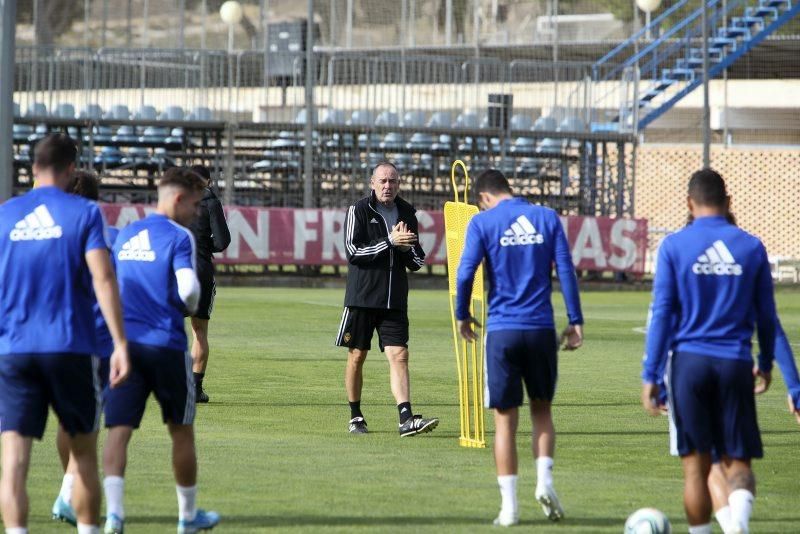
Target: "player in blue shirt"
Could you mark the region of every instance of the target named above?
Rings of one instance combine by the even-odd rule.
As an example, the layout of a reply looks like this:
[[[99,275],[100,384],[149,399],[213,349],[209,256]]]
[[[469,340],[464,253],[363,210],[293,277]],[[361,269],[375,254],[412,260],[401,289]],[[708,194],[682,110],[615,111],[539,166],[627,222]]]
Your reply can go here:
[[[730,201],[722,177],[710,168],[694,173],[689,183],[689,209],[695,220],[692,224],[665,239],[660,247],[653,291],[652,316],[647,338],[643,375],[642,404],[649,413],[658,415],[659,371],[670,346],[673,352],[667,367],[671,414],[675,429],[677,451],[682,460],[685,480],[684,502],[691,533],[710,533],[712,504],[708,484],[713,452],[718,455],[728,484],[731,521],[741,532],[747,532],[755,488],[750,459],[763,457],[762,445],[756,418],[751,340],[755,322],[761,349],[756,373],[768,388],[774,355],[776,316],[771,276],[766,251],[762,242],[726,221]],[[677,316],[677,329],[672,330]]]
[[[569,325],[562,334],[564,349],[573,350],[582,344],[582,316],[576,276],[568,244],[559,218],[555,211],[514,197],[506,177],[498,170],[486,170],[475,180],[474,189],[480,207],[486,211],[476,215],[468,225],[464,250],[457,274],[456,320],[461,335],[468,340],[477,340],[473,325],[479,326],[469,311],[474,274],[483,260],[489,284],[488,314],[485,344],[486,406],[495,409],[495,459],[502,504],[495,525],[509,526],[518,523],[517,486],[518,463],[516,445],[519,406],[523,404],[523,381],[528,394],[533,425],[533,450],[537,468],[537,483],[535,496],[549,519],[557,522],[564,515],[553,486],[552,474],[555,433],[551,412],[551,405],[556,386],[558,341],[551,302],[551,273],[554,262],[567,309]]]
[[[159,403],[173,443],[172,456],[179,510],[178,534],[191,533],[212,528],[219,522],[219,515],[196,508],[197,464],[193,426],[195,411],[195,393],[191,357],[188,353],[184,317],[196,311],[200,295],[200,287],[195,272],[195,245],[191,231],[186,228],[193,220],[206,186],[200,177],[188,169],[175,167],[165,172],[158,185],[158,203],[156,212],[122,229],[113,248],[122,301],[125,326],[129,336],[132,368],[130,379],[122,387],[106,391],[105,424],[110,429],[104,452],[104,486],[107,504],[106,534],[122,534],[124,527],[124,475],[127,462],[127,446],[134,429],[139,427],[151,391]]]
[[[60,492],[52,507],[52,517],[57,520],[76,525],[76,519],[74,510],[71,505],[72,490],[77,469],[75,462],[69,459],[69,436],[60,424],[56,439],[57,449],[65,472]],[[93,306],[96,330],[96,344],[97,348],[94,353],[99,359],[98,378],[102,390],[107,386],[110,370],[109,361],[113,348],[113,341],[96,299]],[[96,202],[99,198],[99,189],[97,177],[92,171],[75,171],[66,192],[83,197]],[[106,230],[109,244],[113,244],[118,234],[118,229],[107,225]]]
[[[98,532],[100,495],[97,468],[96,443],[100,396],[97,369],[93,306],[95,295],[115,341],[110,363],[110,384],[115,387],[127,378],[129,364],[116,281],[109,259],[104,220],[97,205],[85,199],[65,193],[78,154],[74,143],[67,135],[52,134],[36,145],[33,170],[36,186],[32,191],[8,201],[0,207],[0,327],[0,420],[2,424],[2,481],[0,485],[3,519],[7,532],[26,533],[28,505],[26,481],[33,439],[42,438],[50,405],[64,430],[69,453],[76,463],[74,501],[79,533]]]

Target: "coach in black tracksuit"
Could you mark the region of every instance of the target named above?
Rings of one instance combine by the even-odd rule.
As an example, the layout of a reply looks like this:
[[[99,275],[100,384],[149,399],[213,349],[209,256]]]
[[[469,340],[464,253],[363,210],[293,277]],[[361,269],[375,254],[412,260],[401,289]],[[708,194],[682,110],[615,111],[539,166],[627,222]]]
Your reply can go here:
[[[349,263],[343,316],[335,344],[348,347],[348,359],[345,376],[345,384],[351,411],[349,433],[362,434],[367,432],[367,425],[360,407],[363,380],[362,367],[371,345],[373,333],[377,328],[380,349],[385,352],[390,365],[391,390],[397,402],[400,420],[399,431],[401,436],[409,436],[433,430],[438,424],[438,418],[427,419],[414,415],[411,408],[408,366],[408,322],[407,309],[408,287],[406,268],[417,271],[424,265],[424,252],[418,242],[418,223],[413,206],[398,197],[399,187],[399,174],[393,163],[383,162],[375,167],[370,182],[372,193],[349,207],[345,222],[345,251]]]
[[[210,174],[206,166],[196,165],[190,169],[207,181],[207,185],[198,210],[198,215],[191,227],[196,243],[196,266],[197,276],[201,286],[201,295],[197,311],[191,320],[193,335],[192,354],[197,403],[209,402],[209,398],[203,389],[203,380],[209,355],[208,334],[208,324],[213,307],[216,288],[214,277],[213,253],[224,251],[230,243],[231,237],[220,201],[210,186]]]

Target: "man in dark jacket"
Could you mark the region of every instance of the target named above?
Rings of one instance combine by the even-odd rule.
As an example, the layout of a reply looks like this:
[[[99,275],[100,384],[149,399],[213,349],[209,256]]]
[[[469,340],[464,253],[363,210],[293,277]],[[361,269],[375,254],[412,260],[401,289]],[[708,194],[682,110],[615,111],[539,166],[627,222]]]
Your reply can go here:
[[[209,403],[209,398],[203,389],[203,380],[209,355],[208,334],[208,324],[213,307],[216,288],[214,277],[213,253],[222,252],[228,247],[231,238],[220,200],[211,188],[211,179],[209,170],[204,165],[195,165],[190,169],[206,181],[207,186],[198,211],[198,215],[191,227],[196,241],[197,260],[196,271],[201,287],[201,295],[197,312],[191,319],[193,338],[192,348],[193,368],[196,392],[196,403]]]
[[[367,432],[367,425],[360,408],[360,403],[363,380],[362,368],[371,344],[373,332],[378,329],[380,351],[385,351],[390,367],[391,389],[397,403],[400,421],[399,432],[402,437],[432,431],[438,424],[438,418],[426,419],[419,415],[414,415],[411,408],[408,366],[408,324],[407,308],[408,286],[406,268],[417,271],[424,265],[425,254],[418,242],[418,223],[413,206],[399,197],[399,172],[391,162],[382,162],[374,168],[370,183],[372,193],[348,208],[345,224],[345,248],[349,265],[343,315],[336,342],[338,346],[348,347],[348,360],[345,375],[345,384],[351,411],[349,433],[362,434]]]

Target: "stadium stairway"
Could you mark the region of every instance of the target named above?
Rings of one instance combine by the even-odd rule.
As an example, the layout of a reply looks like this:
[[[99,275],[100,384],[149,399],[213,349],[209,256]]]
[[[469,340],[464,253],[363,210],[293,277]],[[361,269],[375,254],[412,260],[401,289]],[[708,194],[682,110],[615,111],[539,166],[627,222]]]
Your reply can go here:
[[[667,28],[668,22],[690,9],[689,0],[681,0],[665,11],[647,26],[618,46],[594,64],[592,70],[592,81],[597,89],[593,104],[595,109],[616,109],[604,118],[596,117],[592,124],[593,131],[632,131],[635,126],[642,130],[670,109],[679,101],[703,83],[702,6]],[[709,78],[715,77],[778,29],[800,13],[800,0],[706,0],[709,31]],[[654,40],[645,40],[646,34],[662,29]]]

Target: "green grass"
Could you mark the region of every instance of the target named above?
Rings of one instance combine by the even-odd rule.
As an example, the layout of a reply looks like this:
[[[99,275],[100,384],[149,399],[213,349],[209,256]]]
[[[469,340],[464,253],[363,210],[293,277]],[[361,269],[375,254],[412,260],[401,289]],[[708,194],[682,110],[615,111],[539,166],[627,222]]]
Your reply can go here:
[[[372,352],[365,366],[364,410],[370,424],[368,436],[351,436],[345,432],[349,414],[343,389],[344,350],[331,346],[341,317],[342,290],[244,288],[220,288],[211,327],[212,352],[206,387],[213,402],[199,407],[196,422],[200,463],[200,506],[220,511],[224,519],[216,532],[258,532],[276,530],[343,532],[361,531],[496,532],[489,525],[500,505],[490,450],[461,449],[457,444],[458,411],[448,303],[445,291],[415,291],[410,295],[412,400],[416,411],[442,419],[434,433],[404,440],[397,436],[396,408],[389,389],[387,363],[380,352]],[[678,460],[667,455],[667,419],[646,417],[638,403],[643,335],[632,329],[643,326],[649,295],[639,292],[583,294],[586,342],[580,351],[562,354],[554,414],[558,435],[554,478],[568,517],[559,526],[548,523],[533,500],[535,469],[530,456],[530,421],[524,420],[519,429],[521,524],[541,532],[619,532],[627,515],[640,507],[654,506],[666,512],[677,532],[685,531],[681,500],[682,477]],[[800,522],[797,504],[800,432],[784,408],[785,387],[777,377],[771,390],[757,401],[767,457],[754,465],[760,483],[752,526],[754,532],[792,532]],[[127,482],[127,526],[129,532],[173,532],[177,510],[169,457],[169,441],[156,404],[150,403],[143,425],[131,442]],[[29,484],[32,532],[66,532],[67,527],[49,520],[49,510],[60,484],[61,475],[54,448],[54,423],[51,418],[44,441],[35,445]],[[778,294],[784,327],[799,342],[800,302],[795,292]],[[559,320],[564,316],[560,295],[554,295]]]

